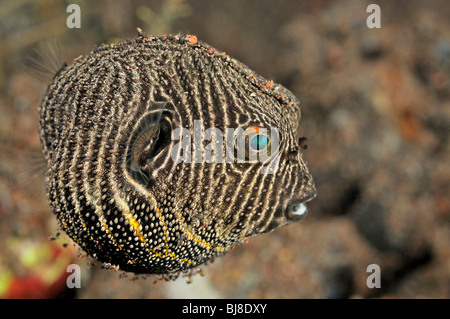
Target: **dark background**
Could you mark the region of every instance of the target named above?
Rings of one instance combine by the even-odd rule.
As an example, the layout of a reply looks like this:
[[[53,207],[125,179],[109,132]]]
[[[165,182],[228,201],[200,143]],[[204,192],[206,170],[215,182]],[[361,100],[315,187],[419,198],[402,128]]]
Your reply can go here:
[[[273,1],[189,1],[175,0],[153,1],[54,1],[2,0],[0,7],[0,297],[33,298],[75,297],[80,298],[366,298],[450,298],[450,168],[449,130],[450,126],[450,3],[446,1],[377,1],[381,8],[381,29],[369,29],[366,25],[368,1]],[[304,154],[316,183],[319,195],[309,205],[308,216],[301,222],[255,238],[201,269],[204,276],[185,277],[170,283],[159,277],[136,278],[131,274],[103,269],[101,264],[92,262],[63,235],[56,242],[49,239],[57,233],[56,222],[45,199],[37,121],[39,105],[46,87],[23,72],[23,57],[42,39],[57,38],[68,63],[80,55],[89,53],[97,44],[131,38],[136,35],[136,26],[153,35],[174,33],[195,34],[200,39],[236,58],[267,78],[283,84],[296,94],[302,104],[300,134],[308,137],[308,148]],[[82,289],[66,289],[66,267],[70,262],[82,266]],[[68,29],[66,8],[71,2],[81,6],[81,29]],[[381,289],[368,289],[366,267],[377,263],[381,269]]]

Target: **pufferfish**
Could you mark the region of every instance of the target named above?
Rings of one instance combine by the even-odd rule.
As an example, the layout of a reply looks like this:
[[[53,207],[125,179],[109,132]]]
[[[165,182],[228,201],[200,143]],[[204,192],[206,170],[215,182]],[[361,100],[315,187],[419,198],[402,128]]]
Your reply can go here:
[[[300,151],[302,139],[296,136],[300,118],[300,103],[288,89],[257,74],[244,64],[190,35],[147,36],[138,28],[137,38],[118,43],[97,45],[90,54],[76,58],[71,65],[65,64],[57,45],[42,46],[40,56],[31,57],[36,72],[51,79],[40,107],[39,124],[42,149],[47,164],[45,181],[48,200],[61,228],[87,253],[99,261],[136,274],[166,274],[188,270],[224,254],[249,237],[269,232],[302,219],[306,213],[305,203],[316,196],[315,184]],[[217,132],[223,132],[222,139],[217,136],[212,153],[226,158],[202,156],[202,150],[206,149]],[[258,155],[263,149],[268,155],[265,161],[249,157],[250,153]],[[196,133],[200,140],[193,145],[189,135],[195,139]],[[214,134],[205,134],[214,127]]]

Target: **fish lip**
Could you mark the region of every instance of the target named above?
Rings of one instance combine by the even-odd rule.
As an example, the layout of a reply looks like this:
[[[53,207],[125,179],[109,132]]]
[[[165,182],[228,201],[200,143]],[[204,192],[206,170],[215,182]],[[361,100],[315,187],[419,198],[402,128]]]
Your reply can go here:
[[[294,216],[298,216],[302,218],[306,216],[307,212],[307,208],[305,204],[303,203],[298,203],[300,204],[295,204],[290,206],[290,213],[294,215]]]
[[[305,201],[296,201],[288,206],[287,211],[289,218],[295,220],[295,221],[303,219],[307,214],[308,210],[307,211],[307,206],[305,205]]]
[[[290,218],[296,220],[300,220],[304,218],[307,214],[307,208],[306,203],[312,200],[316,195],[316,190],[309,195],[310,196],[300,198],[299,200],[296,200],[289,205],[288,206],[287,211]]]

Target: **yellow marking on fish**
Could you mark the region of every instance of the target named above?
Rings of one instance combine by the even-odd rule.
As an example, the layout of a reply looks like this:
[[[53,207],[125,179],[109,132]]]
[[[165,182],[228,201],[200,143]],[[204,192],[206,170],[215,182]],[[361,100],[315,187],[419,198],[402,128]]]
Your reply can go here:
[[[128,210],[125,210],[123,213],[125,217],[126,217],[133,229],[136,233],[136,235],[139,239],[141,242],[145,243],[145,237],[141,234],[140,229],[140,224]]]
[[[167,227],[165,224],[164,219],[157,205],[156,208],[157,216],[161,221],[163,225],[163,230],[165,246],[164,245],[165,251],[164,256],[162,253],[150,248],[145,238],[140,231],[140,224],[134,217],[131,213],[128,205],[121,197],[115,196],[116,203],[117,203],[119,208],[122,212],[125,217],[133,228],[140,241],[144,243],[148,251],[154,254],[155,257],[161,258],[165,257],[169,257],[175,260],[187,263],[190,265],[192,264],[196,265],[196,262],[184,258],[180,258],[174,253],[169,251],[169,248],[167,242]]]
[[[157,216],[161,222],[163,227],[163,231],[165,247],[165,255],[168,256],[168,250],[169,250],[167,242],[167,227],[166,225],[163,217],[158,206],[156,206]]]
[[[119,209],[128,221],[130,225],[133,229],[141,242],[146,243],[145,237],[141,234],[140,228],[141,226],[139,222],[135,219],[133,215],[130,211],[130,209],[127,203],[121,198],[115,195],[115,199]]]

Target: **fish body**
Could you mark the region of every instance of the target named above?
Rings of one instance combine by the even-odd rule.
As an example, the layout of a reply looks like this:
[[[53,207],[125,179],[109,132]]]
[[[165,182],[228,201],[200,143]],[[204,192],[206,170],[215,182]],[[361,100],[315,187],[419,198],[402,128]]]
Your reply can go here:
[[[300,103],[289,90],[258,75],[243,64],[190,35],[151,37],[138,30],[138,37],[117,44],[97,46],[90,54],[78,58],[58,71],[49,86],[40,108],[40,135],[43,152],[47,162],[46,189],[49,201],[62,229],[86,252],[100,261],[118,266],[122,270],[138,273],[164,274],[181,271],[200,265],[226,252],[245,239],[302,219],[306,211],[305,203],[316,195],[314,183],[302,156],[296,132],[300,121]],[[270,145],[277,145],[263,160],[251,160],[249,153],[265,150]]]

